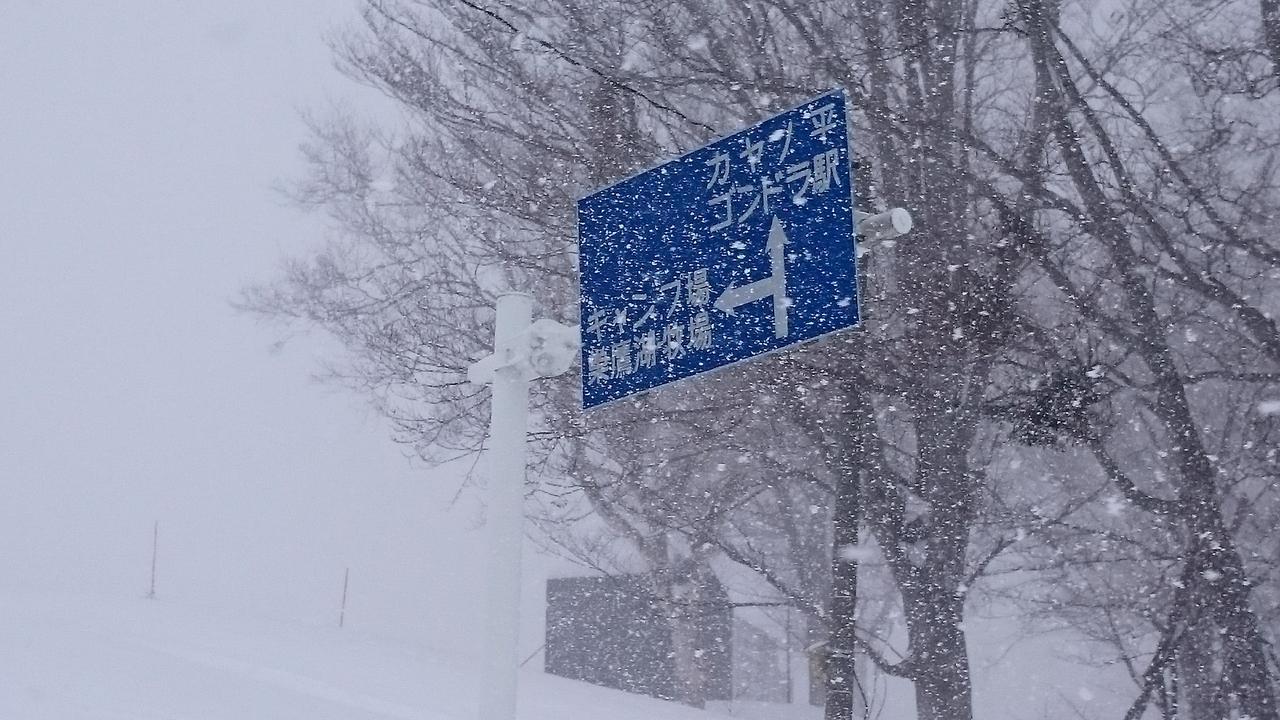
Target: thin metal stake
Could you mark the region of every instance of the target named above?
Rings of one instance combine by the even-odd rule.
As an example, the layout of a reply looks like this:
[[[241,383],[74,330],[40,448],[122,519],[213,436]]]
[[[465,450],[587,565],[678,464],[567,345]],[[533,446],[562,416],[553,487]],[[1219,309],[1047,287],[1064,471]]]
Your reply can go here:
[[[156,595],[156,575],[158,548],[158,521],[156,521],[153,528],[153,550],[151,562],[150,589],[146,597],[149,599],[155,599]]]
[[[345,615],[345,611],[347,600],[349,577],[349,568],[344,568],[344,578],[341,602],[340,610],[339,623],[340,628],[344,627]]]

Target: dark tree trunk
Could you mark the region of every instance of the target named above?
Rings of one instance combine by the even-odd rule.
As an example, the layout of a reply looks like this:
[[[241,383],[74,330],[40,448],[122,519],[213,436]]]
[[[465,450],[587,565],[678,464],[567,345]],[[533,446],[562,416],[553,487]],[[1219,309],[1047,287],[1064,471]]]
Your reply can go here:
[[[963,470],[962,458],[971,437],[966,431],[952,437],[945,429],[946,421],[939,419],[935,422],[920,424],[927,440],[921,450],[921,458],[926,467],[935,467],[922,496],[929,504],[924,559],[903,594],[909,641],[909,672],[915,684],[918,717],[922,720],[970,720],[972,716],[972,695],[966,639],[963,624],[966,588],[962,585],[966,569],[965,560],[973,514],[972,484]]]
[[[860,484],[856,473],[846,473],[838,479],[835,488],[832,559],[833,588],[830,612],[832,627],[828,648],[825,720],[852,720],[856,694],[859,690],[855,664],[856,641],[855,634],[857,584],[857,562],[849,551],[858,545],[858,519],[861,513]]]
[[[833,501],[831,566],[832,570],[832,590],[830,604],[830,638],[827,645],[825,720],[853,720],[854,708],[862,704],[855,698],[861,691],[856,674],[855,661],[856,657],[857,553],[862,506],[860,473],[868,461],[867,452],[868,441],[875,430],[869,402],[856,381],[843,386],[845,408],[840,420],[847,433],[841,437],[843,446],[836,457],[838,470]]]
[[[1221,634],[1224,689],[1235,696],[1241,713],[1255,720],[1280,720],[1268,665],[1265,643],[1249,600],[1250,581],[1246,574],[1241,557],[1222,519],[1214,497],[1193,505],[1193,514],[1187,524],[1192,544],[1190,563],[1199,570],[1196,574],[1197,582],[1203,583],[1202,592],[1194,593],[1207,603],[1206,613]]]
[[[966,720],[971,717],[972,700],[966,640],[961,624],[963,613],[963,599],[935,587],[931,597],[919,599],[914,603],[921,618],[919,622],[911,624],[911,640],[917,710],[920,720]]]

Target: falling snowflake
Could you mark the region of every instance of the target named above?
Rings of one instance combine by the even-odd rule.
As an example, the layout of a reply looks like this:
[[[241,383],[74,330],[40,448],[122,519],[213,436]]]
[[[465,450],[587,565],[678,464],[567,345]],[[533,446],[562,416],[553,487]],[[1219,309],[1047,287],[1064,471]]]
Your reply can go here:
[[[863,546],[849,544],[841,546],[839,550],[839,557],[845,561],[854,562],[866,562],[872,560],[875,554],[873,549]]]

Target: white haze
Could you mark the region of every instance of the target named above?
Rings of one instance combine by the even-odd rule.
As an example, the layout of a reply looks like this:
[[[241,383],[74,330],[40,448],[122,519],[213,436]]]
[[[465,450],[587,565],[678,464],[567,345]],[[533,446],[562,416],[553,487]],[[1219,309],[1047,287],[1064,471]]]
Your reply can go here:
[[[333,72],[324,34],[358,18],[349,0],[99,3],[8,0],[0,17],[0,493],[0,602],[33,592],[129,603],[148,592],[153,524],[159,522],[158,594],[162,602],[316,626],[336,623],[343,573],[352,572],[347,620],[352,628],[387,641],[440,649],[466,647],[478,624],[480,506],[472,495],[459,495],[460,468],[434,469],[411,463],[360,398],[309,380],[329,348],[318,338],[292,338],[279,353],[270,351],[279,335],[232,311],[230,302],[247,282],[270,277],[280,259],[323,236],[324,223],[287,205],[271,187],[302,172],[297,145],[307,137],[298,109],[338,100],[370,112],[381,100]],[[1032,719],[1067,700],[1094,713],[1125,700],[1062,662],[1045,644],[1018,644],[1011,624],[993,623],[994,635],[973,632],[979,717]],[[532,560],[527,574],[523,655],[537,650],[541,629],[540,582],[550,561]],[[898,688],[884,717],[908,717],[910,703]],[[0,658],[21,665],[23,647],[0,644]]]
[[[474,505],[447,507],[458,489],[454,475],[411,464],[361,399],[310,380],[326,348],[316,338],[296,338],[273,354],[277,332],[234,312],[229,303],[246,282],[271,275],[281,258],[321,236],[323,223],[289,206],[272,187],[300,173],[298,146],[307,137],[298,109],[335,99],[357,104],[377,101],[334,72],[323,35],[356,15],[346,2],[7,2],[0,27],[0,477],[0,584],[138,597],[147,591],[153,523],[160,522],[159,595],[306,619],[336,618],[344,568],[351,567],[351,614],[422,635],[451,630],[469,610],[448,585],[472,582],[474,573],[434,547],[466,548],[466,531],[479,521]]]

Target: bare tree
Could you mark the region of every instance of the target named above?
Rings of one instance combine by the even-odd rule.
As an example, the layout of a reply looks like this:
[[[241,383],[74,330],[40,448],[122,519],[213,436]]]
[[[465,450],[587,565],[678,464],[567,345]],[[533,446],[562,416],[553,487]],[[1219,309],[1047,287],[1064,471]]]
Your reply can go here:
[[[1032,526],[1045,548],[1071,547],[1080,567],[1140,566],[1149,582],[1179,582],[1184,589],[1085,608],[1104,630],[1118,606],[1147,623],[1154,660],[1135,669],[1141,714],[1170,668],[1204,649],[1237,693],[1224,704],[1261,720],[1275,717],[1273,677],[1250,591],[1261,571],[1238,544],[1258,541],[1248,514],[1229,522],[1236,477],[1217,468],[1211,428],[1227,427],[1205,398],[1219,385],[1240,399],[1274,382],[1280,337],[1269,317],[1275,263],[1270,91],[1251,61],[1258,49],[1216,55],[1209,31],[1241,3],[1135,3],[1112,18],[1112,33],[1084,44],[1069,30],[1090,8],[1027,0],[858,0],[852,4],[790,0],[618,4],[544,0],[527,6],[369,1],[363,28],[338,47],[351,73],[396,98],[408,117],[401,133],[382,137],[340,119],[318,122],[312,178],[299,197],[331,212],[345,237],[246,300],[254,309],[323,326],[348,345],[351,363],[334,371],[375,396],[404,439],[428,456],[476,451],[483,441],[484,394],[462,383],[465,364],[481,354],[492,296],[505,287],[536,288],[551,315],[574,316],[574,197],[837,84],[854,97],[861,195],[911,207],[922,229],[905,243],[872,247],[865,270],[868,323],[862,332],[773,358],[738,378],[704,378],[578,418],[572,380],[553,382],[535,398],[542,525],[585,563],[636,563],[673,607],[704,602],[684,579],[707,576],[713,554],[745,567],[829,633],[828,718],[847,720],[853,712],[855,651],[867,652],[881,670],[913,681],[921,718],[963,720],[972,716],[972,688],[963,620],[974,583],[1005,553],[1028,551],[1008,522]],[[989,478],[992,443],[1054,444],[1062,436],[1087,449],[1095,484],[1061,491],[1050,509],[1028,517],[1010,488]],[[901,604],[908,645],[900,653],[858,627],[854,602],[864,520]],[[1121,543],[1096,508],[1105,486],[1150,517],[1153,527]],[[797,482],[819,499],[831,531],[791,522]],[[683,644],[684,700],[698,703],[699,669]],[[627,550],[611,555],[582,534],[585,524],[623,539]],[[1224,355],[1170,332],[1198,333],[1241,351]],[[1080,572],[1084,586],[1102,588],[1116,577]],[[829,543],[823,568],[811,568],[815,540]],[[1148,89],[1179,96],[1200,92],[1182,108]],[[1232,453],[1268,473],[1273,460]],[[1152,467],[1167,480],[1149,484]]]
[[[1035,256],[1062,308],[1056,322],[1072,317],[1104,352],[1087,363],[1060,343],[1057,360],[1077,369],[1026,395],[1021,420],[1054,420],[1049,432],[1072,435],[1088,446],[1102,470],[1126,501],[1174,525],[1180,546],[1172,558],[1149,547],[1139,554],[1157,575],[1163,561],[1173,593],[1148,597],[1144,612],[1159,630],[1152,661],[1134,675],[1141,689],[1130,716],[1138,716],[1157,693],[1168,691],[1162,680],[1177,663],[1203,670],[1220,662],[1221,677],[1211,689],[1189,685],[1202,713],[1229,706],[1253,717],[1275,717],[1274,676],[1248,592],[1255,583],[1224,513],[1223,487],[1233,484],[1210,449],[1214,432],[1223,430],[1221,406],[1205,403],[1213,384],[1274,383],[1276,329],[1260,305],[1259,271],[1272,265],[1270,242],[1246,229],[1267,221],[1261,209],[1276,198],[1269,142],[1209,110],[1207,129],[1169,107],[1153,108],[1133,78],[1167,80],[1143,62],[1170,49],[1165,39],[1178,33],[1138,11],[1140,22],[1095,49],[1082,48],[1063,27],[1059,7],[1029,0],[1018,4],[1017,22],[1004,29],[1025,39],[1036,82],[1036,100],[1053,146],[1045,164],[1020,163],[979,137],[973,142],[1040,207],[1031,213],[991,193],[1018,241]],[[1105,373],[1113,382],[1107,422],[1087,410],[1101,399],[1094,378]],[[1194,142],[1192,153],[1175,153],[1159,127],[1177,127]],[[1169,480],[1161,490],[1141,489],[1138,478],[1155,467]],[[1230,137],[1256,148],[1254,159],[1234,158]],[[1132,43],[1145,39],[1147,57],[1134,57]],[[1205,88],[1204,102],[1215,103],[1224,91]],[[1142,426],[1142,433],[1124,432],[1129,421]]]

